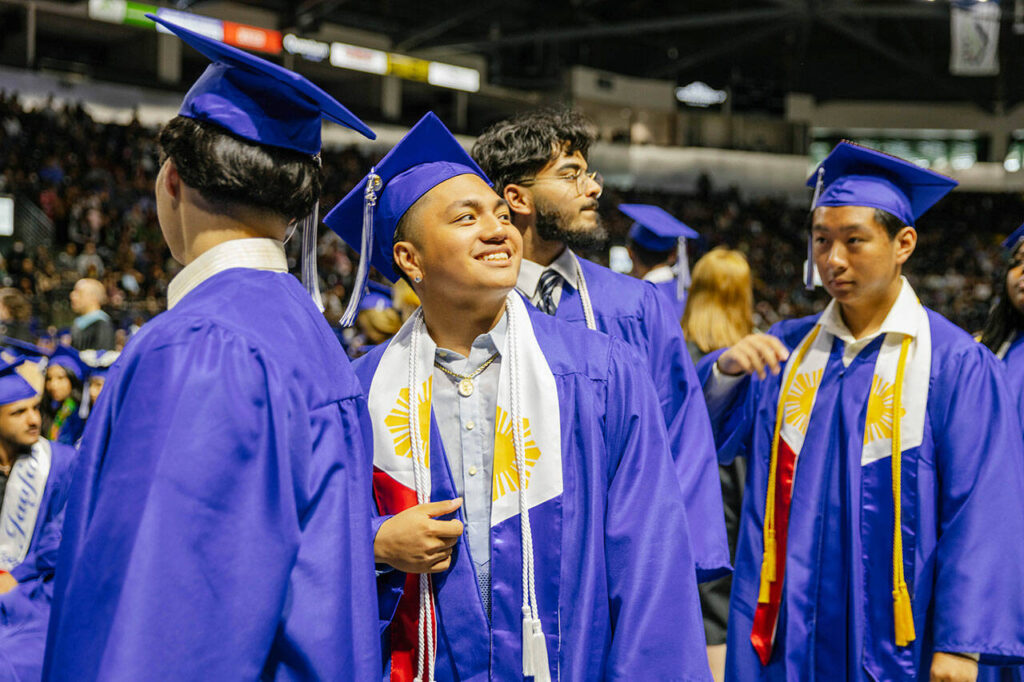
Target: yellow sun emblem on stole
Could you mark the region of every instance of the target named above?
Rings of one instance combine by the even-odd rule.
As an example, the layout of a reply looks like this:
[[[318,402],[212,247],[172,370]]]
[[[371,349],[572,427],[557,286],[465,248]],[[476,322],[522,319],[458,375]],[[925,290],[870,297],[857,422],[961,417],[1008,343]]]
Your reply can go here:
[[[412,446],[409,421],[410,411],[409,389],[407,387],[400,390],[395,406],[384,419],[385,424],[392,436],[396,454],[401,457],[412,458]],[[425,460],[424,464],[429,468],[429,438],[431,407],[432,377],[423,383],[419,394],[417,406],[418,410],[421,440]]]
[[[884,382],[879,376],[874,375],[868,401],[864,440],[865,446],[876,439],[891,439],[893,435],[893,410],[895,385]],[[901,407],[901,418],[907,411]]]
[[[516,465],[513,434],[513,424],[511,416],[499,406],[496,415],[493,469],[492,501],[496,501],[503,496],[518,489],[519,473]],[[525,462],[528,469],[525,473],[526,487],[529,488],[531,471],[541,456],[541,452],[532,438],[529,420],[523,418],[523,433],[525,453]]]
[[[817,387],[823,377],[823,368],[814,372],[801,374],[796,377],[784,403],[784,417],[786,422],[797,429],[802,433],[806,433]]]

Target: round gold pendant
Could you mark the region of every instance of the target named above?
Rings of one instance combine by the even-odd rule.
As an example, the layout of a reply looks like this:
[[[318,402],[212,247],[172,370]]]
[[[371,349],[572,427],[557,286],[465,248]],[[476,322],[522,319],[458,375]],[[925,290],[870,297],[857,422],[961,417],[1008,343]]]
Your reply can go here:
[[[474,389],[473,383],[470,379],[466,378],[461,380],[458,385],[458,393],[463,397],[469,397],[473,393]]]

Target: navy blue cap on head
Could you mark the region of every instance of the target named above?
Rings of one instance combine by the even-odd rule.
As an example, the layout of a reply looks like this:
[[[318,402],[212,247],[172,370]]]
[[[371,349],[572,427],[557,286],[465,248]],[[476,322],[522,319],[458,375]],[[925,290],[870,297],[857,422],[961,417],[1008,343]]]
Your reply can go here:
[[[26,361],[26,357],[18,355],[0,358],[0,405],[5,405],[22,400],[35,397],[40,394],[37,390],[21,373],[22,366]]]
[[[82,361],[79,352],[69,346],[59,345],[50,356],[49,362],[49,366],[55,365],[63,368],[74,375],[80,382],[85,380],[87,373],[87,367]]]
[[[623,213],[635,221],[629,232],[629,238],[641,247],[651,251],[669,251],[676,248],[679,239],[694,239],[699,237],[698,233],[660,207],[652,205],[636,204],[620,204],[618,208]]]
[[[862,206],[884,210],[901,220],[905,225],[913,226],[916,220],[958,184],[955,180],[902,159],[859,145],[844,141],[836,146],[807,181],[808,186],[815,187],[821,174],[821,191],[812,207]]]
[[[352,291],[362,292],[368,271],[367,264],[376,268],[384,277],[393,282],[399,279],[393,268],[393,240],[398,224],[407,211],[424,195],[442,182],[461,175],[477,175],[491,186],[490,180],[433,112],[425,115],[358,185],[325,216],[323,221],[351,247],[361,254],[360,267]],[[354,319],[355,308],[351,306],[343,318],[343,324],[351,324]]]
[[[1011,255],[1016,251],[1024,237],[1024,224],[1022,224],[1002,242],[1002,248],[1008,251]]]
[[[99,377],[105,377],[110,368],[120,355],[119,351],[89,350],[84,350],[80,352],[80,360],[84,367],[89,379]]]
[[[321,149],[321,119],[326,118],[354,130],[371,139],[376,137],[372,130],[329,94],[299,74],[243,51],[197,33],[154,15],[145,16],[164,26],[213,62],[187,93],[178,115],[215,124],[242,138],[261,144],[288,149],[315,156]]]

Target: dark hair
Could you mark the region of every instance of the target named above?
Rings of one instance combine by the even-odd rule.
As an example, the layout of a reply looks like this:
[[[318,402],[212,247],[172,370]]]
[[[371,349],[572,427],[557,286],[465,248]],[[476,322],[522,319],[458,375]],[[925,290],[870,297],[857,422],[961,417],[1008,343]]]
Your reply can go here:
[[[572,110],[543,109],[519,115],[496,124],[485,130],[475,142],[471,154],[487,175],[494,182],[496,190],[500,196],[506,186],[534,175],[562,153],[572,154],[578,151],[585,157],[596,138],[595,130],[582,115]]]
[[[43,398],[40,405],[40,409],[42,421],[41,432],[45,434],[49,431],[54,420],[62,405],[62,403],[55,404],[45,387],[45,382],[44,384]],[[50,367],[59,367],[66,375],[71,385],[70,399],[74,401],[77,410],[77,406],[81,405],[83,397],[83,383],[75,374],[63,366],[51,364],[47,369],[47,372]]]
[[[979,341],[994,353],[1017,331],[1024,329],[1024,315],[1012,303],[1006,291],[1006,281],[1009,271],[1020,261],[1016,258],[1011,258],[999,273],[998,278],[993,286],[993,291],[998,292],[985,324]]]
[[[899,232],[906,226],[903,221],[885,210],[876,208],[874,212],[874,220],[882,226],[886,231],[890,239],[895,239]]]
[[[629,246],[637,260],[646,268],[652,268],[656,266],[667,262],[676,249],[671,249],[666,251],[650,250],[640,245],[630,238]]]
[[[311,213],[320,196],[322,183],[320,157],[280,148],[257,144],[240,138],[211,123],[178,115],[165,125],[158,135],[163,156],[173,160],[182,179],[187,185],[197,190],[206,201],[219,205],[228,213],[233,205],[257,207],[277,213],[291,220],[301,220]]]

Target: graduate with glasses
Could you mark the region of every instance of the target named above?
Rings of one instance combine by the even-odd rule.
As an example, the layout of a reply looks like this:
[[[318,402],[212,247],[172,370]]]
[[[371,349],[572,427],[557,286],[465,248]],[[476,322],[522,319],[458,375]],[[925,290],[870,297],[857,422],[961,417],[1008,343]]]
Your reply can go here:
[[[836,146],[808,182],[814,189],[806,286],[813,286],[815,266],[832,300],[820,315],[777,323],[768,334],[754,334],[701,360],[699,366],[723,462],[744,454],[749,465],[730,608],[726,679],[738,680],[975,680],[979,655],[983,662],[1015,661],[1024,656],[1024,497],[1024,445],[1015,406],[995,357],[965,332],[921,304],[902,272],[917,243],[916,220],[955,186],[955,181],[906,161],[846,142]]]
[[[477,139],[471,154],[495,184],[496,191],[508,202],[514,227],[521,233],[524,247],[522,265],[516,285],[519,292],[541,311],[565,321],[601,331],[625,342],[635,351],[655,385],[669,438],[669,447],[691,524],[690,529],[699,581],[707,581],[729,573],[730,565],[713,439],[698,380],[682,334],[677,307],[654,286],[579,257],[576,252],[603,247],[608,237],[597,210],[603,187],[600,175],[589,169],[587,155],[595,137],[591,126],[576,112],[542,110],[495,124]]]
[[[168,310],[143,326],[109,372],[86,429],[65,522],[44,675],[47,680],[368,680],[376,676],[380,661],[371,540],[371,465],[364,439],[365,401],[346,357],[320,311],[315,262],[322,119],[327,118],[371,137],[373,133],[330,95],[297,74],[156,17],[151,17],[212,61],[158,137],[163,157],[155,188],[158,220],[173,257],[185,266],[168,287]],[[304,286],[288,272],[283,241],[293,230],[302,230]]]
[[[527,305],[514,290],[524,246],[504,200],[436,116],[428,113],[324,221],[361,254],[360,274],[372,265],[389,279],[407,278],[423,304],[392,339],[354,363],[366,389],[373,427],[374,491],[381,515],[375,540],[382,614],[389,622],[385,635],[386,679],[415,680],[709,680],[686,512],[673,471],[657,394],[637,355],[621,341],[550,317]]]

